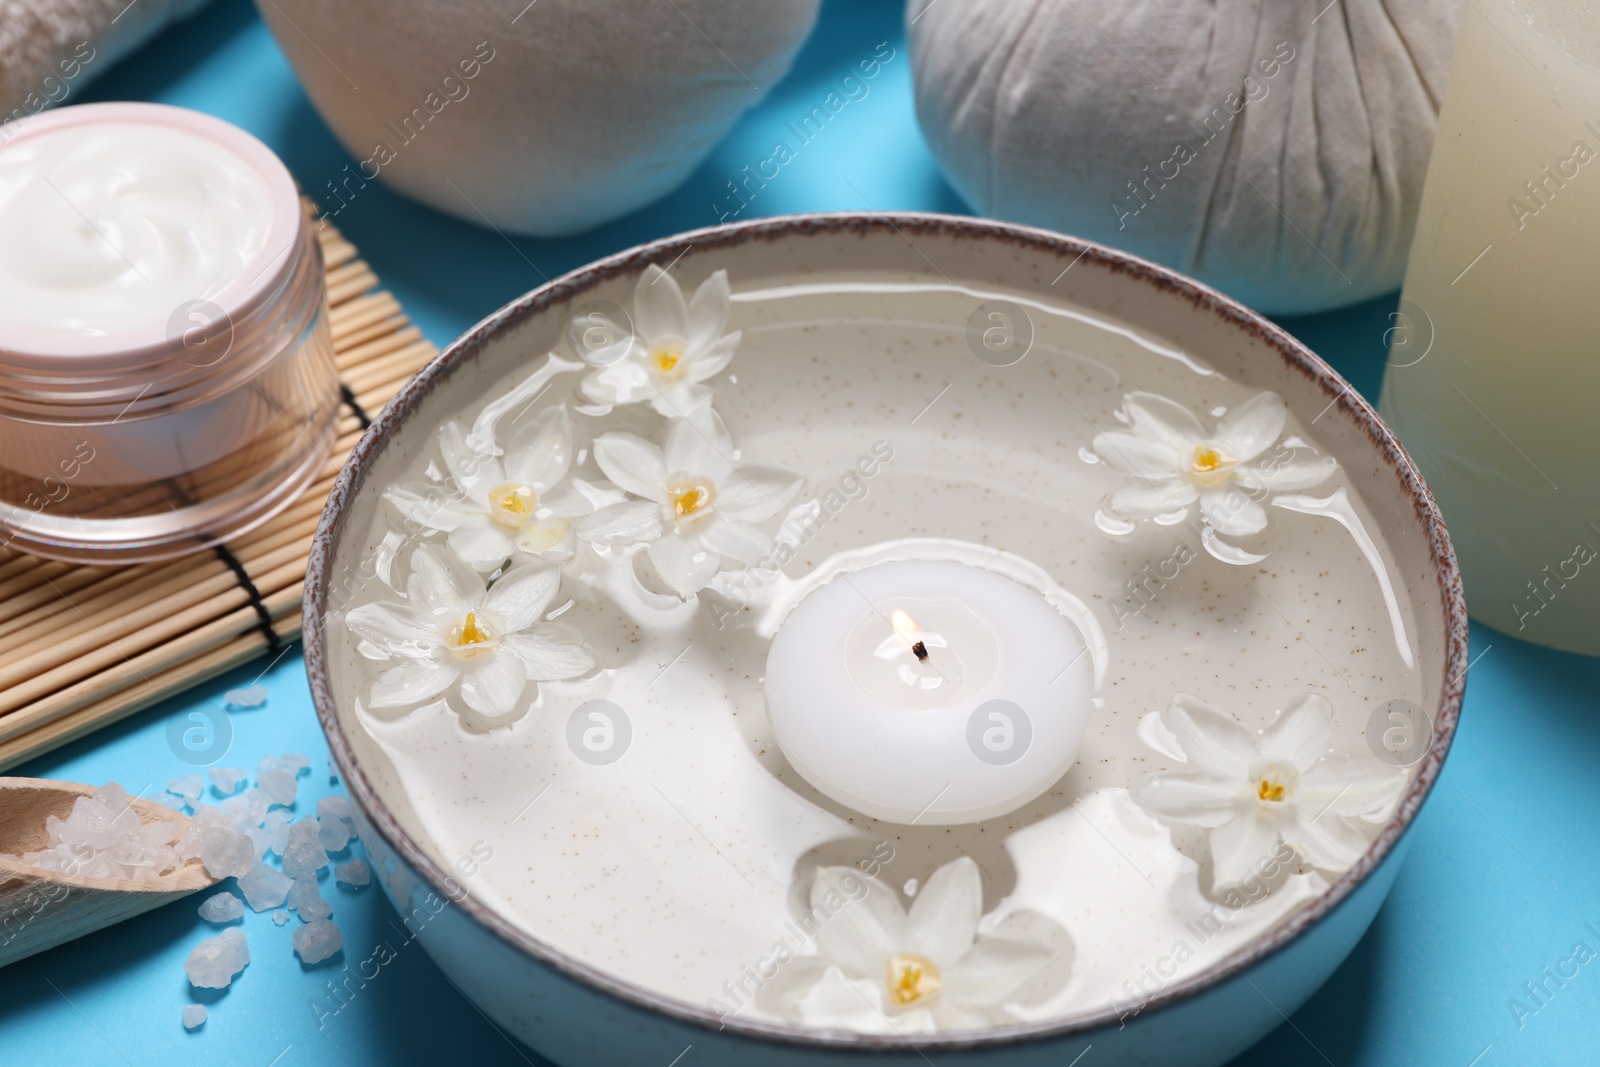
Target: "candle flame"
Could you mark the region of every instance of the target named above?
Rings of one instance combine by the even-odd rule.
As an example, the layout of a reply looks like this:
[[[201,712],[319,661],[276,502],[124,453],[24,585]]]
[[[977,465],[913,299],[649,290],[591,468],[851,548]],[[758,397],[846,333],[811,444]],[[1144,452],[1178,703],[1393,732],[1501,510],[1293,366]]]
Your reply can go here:
[[[909,644],[914,644],[921,639],[922,634],[919,628],[907,613],[899,609],[892,611],[891,622],[896,632]]]

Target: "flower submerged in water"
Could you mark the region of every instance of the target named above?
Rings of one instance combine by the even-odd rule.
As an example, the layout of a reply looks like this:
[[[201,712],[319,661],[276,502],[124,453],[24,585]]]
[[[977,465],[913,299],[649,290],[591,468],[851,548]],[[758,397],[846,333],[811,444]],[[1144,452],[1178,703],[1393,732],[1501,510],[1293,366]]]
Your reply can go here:
[[[595,666],[575,629],[540,620],[559,588],[560,572],[556,567],[528,564],[509,569],[488,589],[480,576],[456,564],[435,547],[422,546],[413,553],[406,602],[362,604],[348,612],[347,626],[382,658],[399,663],[380,674],[369,695],[369,708],[407,707],[454,693],[473,711],[493,718],[508,714],[520,704],[529,682],[564,680],[580,676]]]
[[[478,570],[490,570],[519,553],[557,562],[573,558],[575,543],[572,520],[592,510],[587,500],[569,485],[563,485],[573,459],[573,432],[565,404],[543,411],[510,436],[502,458],[489,447],[472,448],[457,422],[445,423],[438,432],[441,455],[452,486],[449,492],[433,486],[392,486],[383,495],[406,518],[429,531],[446,533],[449,549]]]
[[[710,405],[713,391],[702,383],[727,367],[741,338],[739,331],[723,334],[730,310],[730,290],[726,271],[716,271],[700,285],[687,303],[677,280],[656,264],[647,268],[636,286],[634,302],[635,332],[621,356],[587,376],[580,387],[586,397],[598,403],[629,404],[649,399],[656,411],[667,416],[686,416]]]
[[[1321,695],[1307,694],[1290,703],[1258,740],[1226,714],[1189,697],[1177,695],[1161,717],[1186,755],[1188,770],[1150,778],[1135,790],[1134,800],[1149,813],[1166,820],[1209,828],[1214,892],[1242,883],[1283,842],[1315,868],[1334,873],[1347,871],[1366,850],[1369,842],[1357,821],[1381,822],[1405,785],[1405,772],[1371,757],[1327,755],[1332,729],[1330,703]]]
[[[921,1031],[979,1026],[1001,1019],[1004,1005],[1020,995],[1057,959],[1059,951],[1039,941],[978,933],[983,916],[981,874],[975,861],[964,856],[936,870],[906,909],[893,888],[850,867],[818,868],[809,894],[813,916],[825,916],[815,932],[816,955],[794,957],[780,970],[772,997],[776,1008],[792,1021],[814,1026],[873,1031]]]
[[[1260,500],[1270,493],[1310,488],[1328,479],[1338,467],[1334,460],[1305,445],[1282,445],[1265,455],[1282,438],[1288,411],[1278,395],[1264,391],[1230,410],[1208,434],[1188,409],[1156,393],[1134,392],[1125,396],[1123,407],[1130,429],[1097,433],[1092,445],[1094,453],[1111,468],[1136,480],[1115,490],[1106,501],[1105,512],[1122,520],[1136,520],[1186,512],[1197,500],[1205,523],[1219,534],[1244,537],[1262,532],[1269,522]]]
[[[620,488],[640,499],[607,506],[581,522],[578,536],[597,544],[647,544],[649,557],[664,581],[680,596],[688,597],[703,588],[728,560],[752,566],[770,555],[774,539],[756,525],[774,517],[801,487],[803,477],[784,468],[737,464],[731,435],[715,412],[706,408],[688,419],[671,420],[663,448],[628,433],[608,433],[595,440],[595,458],[605,475]]]

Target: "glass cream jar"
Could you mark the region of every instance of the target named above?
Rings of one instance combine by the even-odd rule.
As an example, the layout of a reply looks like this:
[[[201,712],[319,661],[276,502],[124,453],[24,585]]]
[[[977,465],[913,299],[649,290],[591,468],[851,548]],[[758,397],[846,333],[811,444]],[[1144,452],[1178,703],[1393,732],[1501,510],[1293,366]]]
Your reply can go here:
[[[151,104],[113,103],[74,106],[0,127],[0,539],[40,556],[89,563],[145,561],[182,555],[239,535],[282,510],[330,461],[339,404],[321,251],[287,169],[265,145],[227,122],[190,110]]]

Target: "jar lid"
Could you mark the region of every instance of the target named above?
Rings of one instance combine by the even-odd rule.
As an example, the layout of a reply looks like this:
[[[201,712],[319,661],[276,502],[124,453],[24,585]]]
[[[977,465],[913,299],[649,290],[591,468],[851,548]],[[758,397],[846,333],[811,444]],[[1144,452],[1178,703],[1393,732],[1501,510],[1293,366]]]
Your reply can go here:
[[[194,110],[151,103],[96,103],[64,107],[0,127],[0,285],[11,292],[0,295],[0,392],[24,394],[78,387],[104,396],[214,366],[231,347],[233,328],[273,302],[297,267],[304,216],[294,181],[280,159],[258,139],[228,122]]]

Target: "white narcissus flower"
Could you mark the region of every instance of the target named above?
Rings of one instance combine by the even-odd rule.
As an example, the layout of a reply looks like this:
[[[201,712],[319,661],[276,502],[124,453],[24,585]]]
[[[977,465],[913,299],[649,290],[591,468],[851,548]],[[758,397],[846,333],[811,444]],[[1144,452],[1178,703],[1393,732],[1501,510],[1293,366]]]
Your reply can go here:
[[[1355,821],[1381,822],[1405,786],[1406,772],[1372,757],[1328,755],[1332,727],[1330,703],[1321,695],[1307,694],[1290,703],[1258,739],[1227,715],[1191,697],[1176,695],[1162,717],[1187,758],[1187,770],[1149,778],[1134,791],[1135,802],[1157,818],[1209,828],[1215,892],[1242,883],[1283,841],[1312,866],[1335,874],[1349,869],[1367,849],[1369,841]]]
[[[575,543],[572,520],[593,510],[588,503],[571,485],[563,485],[573,459],[573,431],[565,404],[545,410],[510,436],[501,458],[489,447],[473,448],[457,422],[446,422],[439,430],[440,450],[451,485],[449,493],[433,486],[392,486],[383,495],[408,519],[429,531],[446,533],[449,549],[478,570],[492,570],[519,553],[560,562],[573,558]]]
[[[1269,522],[1259,500],[1268,493],[1306,489],[1325,481],[1337,468],[1337,462],[1307,446],[1284,446],[1261,458],[1283,436],[1288,410],[1278,395],[1265,391],[1232,408],[1208,434],[1190,410],[1165,397],[1144,391],[1125,395],[1123,407],[1130,429],[1098,433],[1092,443],[1093,452],[1112,469],[1137,480],[1114,490],[1106,502],[1105,511],[1127,521],[1186,511],[1197,499],[1205,522],[1220,535],[1245,536],[1260,533]]]
[[[727,560],[754,566],[772,553],[774,539],[756,525],[773,517],[799,491],[803,477],[780,467],[736,464],[732,437],[716,412],[706,408],[690,418],[671,420],[663,449],[629,433],[605,433],[594,442],[595,458],[603,472],[620,488],[638,498],[603,508],[581,522],[578,536],[597,544],[647,544],[649,557],[664,581],[680,596],[685,598],[703,589]]]
[[[678,418],[709,406],[713,391],[702,383],[724,369],[730,361],[741,337],[739,330],[724,334],[730,307],[730,288],[725,270],[716,271],[699,286],[687,304],[678,282],[658,265],[649,266],[636,285],[634,301],[634,335],[624,355],[587,376],[580,387],[585,397],[598,403],[627,404],[648,400],[661,415]]]
[[[1002,1009],[1054,961],[1058,950],[1036,941],[979,934],[982,905],[981,874],[976,862],[964,856],[936,870],[905,909],[894,889],[849,867],[818,868],[809,896],[814,915],[827,915],[815,934],[816,954],[793,958],[780,973],[772,1003],[791,1021],[819,1027],[912,1032],[982,1026],[1003,1018]]]
[[[565,625],[540,621],[559,587],[560,571],[556,566],[526,564],[509,569],[487,590],[483,578],[455,562],[434,546],[422,546],[413,553],[405,603],[371,603],[352,608],[347,617],[348,628],[399,664],[382,672],[370,692],[368,707],[381,708],[415,705],[455,690],[469,709],[494,718],[514,711],[530,682],[566,680],[584,674],[595,666],[577,631]]]

